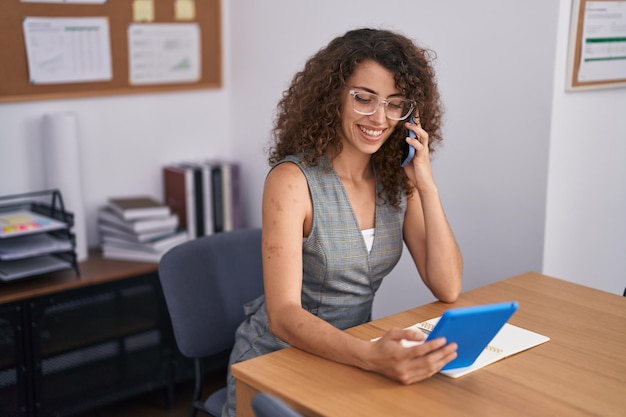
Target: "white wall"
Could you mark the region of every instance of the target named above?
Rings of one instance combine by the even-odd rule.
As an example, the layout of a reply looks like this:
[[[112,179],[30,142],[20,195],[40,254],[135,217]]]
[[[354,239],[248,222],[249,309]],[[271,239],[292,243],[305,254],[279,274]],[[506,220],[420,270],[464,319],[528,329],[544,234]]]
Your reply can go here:
[[[283,90],[308,57],[335,36],[351,28],[363,26],[385,27],[402,31],[438,53],[439,82],[447,110],[444,147],[435,155],[434,167],[444,204],[466,259],[465,290],[532,269],[614,291],[624,287],[624,250],[624,168],[618,164],[624,156],[624,121],[617,122],[617,109],[624,109],[624,90],[563,94],[564,52],[569,0],[512,2],[494,0],[462,1],[359,0],[300,2],[287,0],[223,1],[225,84],[221,90],[0,104],[0,195],[36,190],[42,187],[39,122],[45,112],[74,111],[78,114],[90,245],[98,244],[95,209],[111,195],[145,192],[161,197],[160,166],[169,161],[200,156],[237,156],[242,163],[248,225],[260,225],[260,204],[263,181],[267,168],[264,149],[271,127],[275,106]],[[433,300],[419,280],[407,255],[382,287],[375,305],[375,316],[384,315]]]
[[[231,129],[237,140],[255,141],[244,152],[244,157],[253,172],[250,198],[257,204],[261,200],[262,183],[267,167],[257,163],[271,127],[273,111],[280,94],[308,57],[337,35],[355,27],[372,26],[399,30],[438,52],[439,81],[447,111],[444,147],[435,155],[434,167],[448,216],[461,246],[466,261],[465,288],[469,289],[528,270],[540,270],[542,265],[552,85],[558,5],[538,1],[515,4],[494,0],[442,2],[426,1],[320,1],[305,3],[286,0],[256,1],[234,0],[232,4],[234,18],[231,35],[233,50],[233,111],[244,113]],[[419,279],[406,250],[400,264],[383,284],[375,303],[375,315],[383,315],[433,300]],[[260,211],[251,212],[254,223],[260,223]]]
[[[549,170],[549,181],[547,205],[543,272],[606,291],[622,294],[626,286],[626,88],[618,88],[565,93],[568,34],[570,20],[571,4],[567,1],[561,1],[554,84]]]
[[[224,121],[228,116],[228,106],[220,103],[227,102],[228,94],[224,89],[219,91],[164,95],[148,95],[60,101],[48,101],[14,104],[0,104],[0,195],[4,195],[44,189],[41,148],[41,119],[44,114],[69,111],[77,114],[80,153],[82,157],[83,191],[90,246],[97,245],[98,241],[95,218],[97,207],[103,204],[109,196],[142,193],[162,198],[161,166],[168,162],[186,158],[194,158],[199,154],[221,154],[230,152],[230,143],[224,139],[228,137],[228,126]]]
[[[43,177],[41,145],[42,139],[41,124],[44,113],[71,112],[77,114],[80,155],[82,159],[82,182],[89,246],[97,246],[99,242],[96,219],[97,208],[105,203],[108,198],[115,195],[148,194],[162,199],[161,166],[167,163],[184,159],[219,156],[230,157],[232,148],[228,123],[230,90],[229,86],[230,52],[230,39],[224,36],[225,85],[223,89],[161,94],[143,94],[82,99],[50,100],[0,104],[0,196],[44,189],[46,184]],[[230,29],[230,10],[225,1],[223,26],[226,35]]]

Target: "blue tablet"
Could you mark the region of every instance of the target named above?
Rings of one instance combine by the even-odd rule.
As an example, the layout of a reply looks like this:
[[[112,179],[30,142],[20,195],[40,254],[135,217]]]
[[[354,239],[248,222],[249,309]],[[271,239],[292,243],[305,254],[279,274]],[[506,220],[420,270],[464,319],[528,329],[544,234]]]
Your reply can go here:
[[[518,302],[513,301],[500,303],[451,309],[444,313],[428,336],[427,341],[439,337],[445,337],[448,343],[453,342],[458,344],[457,357],[452,361],[442,368],[442,370],[453,369],[472,365],[477,358],[518,308]]]

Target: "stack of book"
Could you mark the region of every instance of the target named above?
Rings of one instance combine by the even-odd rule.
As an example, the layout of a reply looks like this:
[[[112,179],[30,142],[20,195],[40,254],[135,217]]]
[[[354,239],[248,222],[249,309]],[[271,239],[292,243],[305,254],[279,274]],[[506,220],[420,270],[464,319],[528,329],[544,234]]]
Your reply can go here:
[[[211,234],[243,228],[243,218],[240,188],[240,171],[238,162],[219,160],[205,160],[201,161],[184,161],[163,166],[163,181],[165,202],[179,218],[182,227],[186,228],[191,239]]]
[[[105,207],[100,208],[98,215],[98,224],[101,237],[101,245],[103,258],[141,261],[142,262],[158,262],[164,253],[173,247],[190,239],[187,231],[179,228],[179,217],[166,205],[150,197],[140,196],[136,197],[129,197],[111,198]]]

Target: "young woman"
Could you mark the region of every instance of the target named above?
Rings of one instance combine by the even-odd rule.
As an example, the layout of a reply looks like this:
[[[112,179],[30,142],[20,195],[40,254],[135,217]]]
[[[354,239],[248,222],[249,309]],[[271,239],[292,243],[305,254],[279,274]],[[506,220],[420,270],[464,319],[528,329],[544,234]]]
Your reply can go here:
[[[231,364],[290,346],[345,364],[380,373],[407,385],[430,377],[456,356],[456,345],[439,339],[406,348],[402,340],[423,341],[421,333],[400,329],[390,330],[376,342],[361,340],[341,330],[369,321],[374,297],[383,279],[397,263],[405,243],[426,286],[440,301],[453,302],[461,291],[462,257],[445,215],[431,169],[430,153],[441,140],[441,106],[430,51],[419,48],[408,38],[387,30],[361,29],[348,32],[332,41],[309,60],[302,71],[297,73],[280,101],[269,158],[272,168],[266,179],[263,198],[263,264],[265,295],[246,306],[247,318],[237,331]],[[224,408],[223,417],[235,415],[234,379],[229,375],[228,403]],[[400,163],[406,145],[414,147],[415,157],[403,168]],[[408,137],[411,130],[416,138]]]

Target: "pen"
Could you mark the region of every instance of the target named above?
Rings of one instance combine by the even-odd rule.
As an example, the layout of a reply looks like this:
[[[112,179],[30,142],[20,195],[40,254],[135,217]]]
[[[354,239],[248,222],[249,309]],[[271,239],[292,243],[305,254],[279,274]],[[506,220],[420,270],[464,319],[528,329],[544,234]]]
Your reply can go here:
[[[417,327],[420,331],[427,335],[431,333],[431,330],[426,328],[421,327]]]

